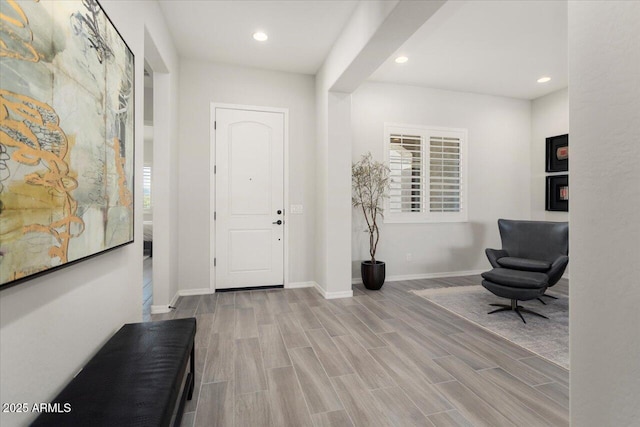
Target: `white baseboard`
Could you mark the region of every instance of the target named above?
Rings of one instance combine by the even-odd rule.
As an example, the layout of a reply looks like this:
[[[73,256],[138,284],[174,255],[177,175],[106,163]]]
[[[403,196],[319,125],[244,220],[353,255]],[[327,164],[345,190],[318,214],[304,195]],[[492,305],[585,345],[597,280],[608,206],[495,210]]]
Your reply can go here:
[[[179,296],[192,296],[203,295],[207,295],[215,293],[215,291],[213,291],[209,288],[202,288],[198,289],[193,289],[179,290],[178,292]]]
[[[308,281],[306,282],[292,282],[288,283],[285,287],[287,289],[292,289],[301,288],[314,287],[318,285],[313,281]]]
[[[331,299],[344,298],[353,297],[353,291],[350,289],[347,291],[332,292],[328,292],[321,287],[318,283],[314,281],[313,285],[320,294],[326,299]]]
[[[429,273],[425,273],[406,275],[392,275],[386,277],[385,282],[404,281],[409,280],[428,279],[443,278],[452,277],[467,276],[476,275],[489,270],[490,269],[484,269],[480,270],[474,270],[451,272]],[[361,284],[363,279],[359,278],[353,278],[352,281],[353,284]]]
[[[323,295],[325,299],[329,299],[346,298],[353,297],[353,293],[352,289],[347,291],[333,292],[323,292]]]
[[[317,282],[313,281],[309,281],[305,282],[296,282],[287,284],[287,289],[304,288],[309,287],[313,287],[326,299],[346,298],[354,296],[352,290],[336,292],[328,292],[323,289]]]
[[[152,305],[150,310],[151,314],[158,314],[167,313],[171,311],[171,310],[172,309],[168,307],[174,307],[180,295],[180,291],[178,291],[174,296],[168,305]]]
[[[150,312],[152,314],[161,314],[170,312],[172,310],[167,306],[169,305],[151,305]]]

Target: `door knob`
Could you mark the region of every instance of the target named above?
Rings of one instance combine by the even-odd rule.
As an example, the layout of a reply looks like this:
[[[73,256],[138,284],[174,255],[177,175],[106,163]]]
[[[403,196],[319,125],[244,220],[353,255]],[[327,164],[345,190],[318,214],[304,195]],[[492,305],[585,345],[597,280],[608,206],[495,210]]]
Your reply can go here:
[[[281,225],[282,224],[282,220],[278,220],[272,223],[273,224]]]

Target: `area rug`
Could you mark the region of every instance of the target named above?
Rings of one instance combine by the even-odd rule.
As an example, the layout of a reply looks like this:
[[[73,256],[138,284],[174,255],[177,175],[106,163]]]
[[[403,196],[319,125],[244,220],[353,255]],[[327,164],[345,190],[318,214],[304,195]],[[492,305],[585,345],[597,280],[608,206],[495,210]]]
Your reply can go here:
[[[547,293],[558,298],[557,300],[545,298],[546,306],[536,300],[532,300],[518,303],[522,306],[549,317],[549,320],[530,314],[522,313],[528,323],[523,323],[517,313],[506,311],[489,315],[488,312],[499,307],[491,307],[490,303],[508,304],[509,300],[495,296],[481,286],[477,285],[419,290],[411,291],[417,295],[510,341],[563,367],[569,369],[569,324],[568,320],[569,308],[568,297],[548,291]]]

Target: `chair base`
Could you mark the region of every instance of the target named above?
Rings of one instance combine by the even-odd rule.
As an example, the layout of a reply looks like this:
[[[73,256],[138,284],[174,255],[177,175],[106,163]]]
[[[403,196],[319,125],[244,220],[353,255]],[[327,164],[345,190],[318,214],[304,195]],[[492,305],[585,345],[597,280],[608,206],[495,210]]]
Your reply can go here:
[[[532,314],[543,318],[548,319],[548,317],[534,311],[528,309],[517,304],[519,300],[511,299],[511,305],[501,304],[489,304],[490,306],[501,307],[497,309],[489,312],[486,314],[491,314],[504,311],[515,311],[520,317],[525,324],[527,323],[525,319],[522,315],[521,312]]]
[[[543,305],[547,305],[546,304],[541,298],[541,297],[545,297],[557,300],[558,298],[554,296],[546,294],[544,294],[540,297],[536,299],[541,302]]]

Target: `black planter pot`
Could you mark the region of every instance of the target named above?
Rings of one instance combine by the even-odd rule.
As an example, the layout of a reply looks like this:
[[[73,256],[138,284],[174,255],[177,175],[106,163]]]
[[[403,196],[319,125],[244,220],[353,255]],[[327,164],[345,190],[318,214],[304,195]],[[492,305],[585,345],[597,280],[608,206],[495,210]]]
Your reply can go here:
[[[382,286],[384,284],[386,271],[385,262],[379,261],[375,261],[375,265],[370,261],[362,261],[361,266],[361,274],[364,286],[368,289],[373,290],[379,290]]]

